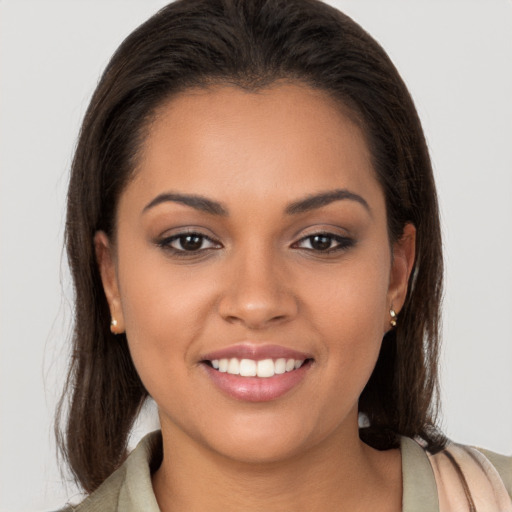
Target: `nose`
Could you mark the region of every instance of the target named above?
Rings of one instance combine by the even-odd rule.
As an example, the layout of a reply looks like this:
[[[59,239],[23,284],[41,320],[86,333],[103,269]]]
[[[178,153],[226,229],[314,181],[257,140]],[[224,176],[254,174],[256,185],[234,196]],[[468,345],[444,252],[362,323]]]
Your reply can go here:
[[[291,287],[291,280],[284,268],[284,264],[279,264],[269,251],[261,251],[257,254],[253,251],[247,251],[246,255],[239,255],[231,264],[229,270],[229,277],[225,282],[224,290],[219,303],[219,313],[225,321],[232,323],[238,323],[252,330],[261,330],[273,325],[284,323],[294,318],[298,311],[298,303]]]

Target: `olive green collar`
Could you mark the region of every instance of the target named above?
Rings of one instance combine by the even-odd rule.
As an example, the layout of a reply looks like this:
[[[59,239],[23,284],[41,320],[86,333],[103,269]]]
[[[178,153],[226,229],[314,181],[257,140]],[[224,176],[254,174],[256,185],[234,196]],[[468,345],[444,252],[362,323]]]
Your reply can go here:
[[[400,446],[402,458],[403,491],[402,504],[402,512],[439,512],[438,493],[434,473],[426,453],[420,445],[410,438],[402,437]]]

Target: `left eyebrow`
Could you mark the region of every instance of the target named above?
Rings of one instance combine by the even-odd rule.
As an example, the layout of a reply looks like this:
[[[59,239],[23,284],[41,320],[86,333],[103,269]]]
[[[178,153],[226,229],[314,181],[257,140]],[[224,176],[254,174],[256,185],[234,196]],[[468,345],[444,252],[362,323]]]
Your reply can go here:
[[[362,205],[371,216],[372,212],[366,200],[361,196],[346,189],[337,189],[330,191],[324,192],[317,194],[308,196],[305,198],[291,203],[285,208],[285,213],[291,215],[308,212],[312,210],[317,209],[332,203],[333,202],[343,200],[349,200],[354,201]]]
[[[143,213],[152,208],[164,202],[175,202],[180,203],[206,213],[214,215],[223,216],[227,216],[227,210],[218,202],[199,195],[194,195],[175,193],[165,193],[158,196],[145,206],[142,212]]]

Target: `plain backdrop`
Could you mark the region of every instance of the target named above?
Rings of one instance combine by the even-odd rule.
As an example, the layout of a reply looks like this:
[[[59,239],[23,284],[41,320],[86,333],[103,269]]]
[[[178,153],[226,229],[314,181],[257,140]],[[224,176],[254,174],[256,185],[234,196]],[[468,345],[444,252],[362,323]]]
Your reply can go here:
[[[0,0],[0,410],[0,510],[6,512],[51,510],[59,507],[76,492],[72,486],[63,484],[56,461],[51,422],[56,401],[64,377],[71,312],[72,293],[62,247],[65,195],[69,167],[80,121],[97,80],[112,53],[127,34],[166,2],[159,0]],[[432,155],[439,190],[447,267],[442,368],[443,428],[452,439],[512,454],[512,15],[512,3],[507,0],[340,0],[331,2],[353,17],[386,48],[409,86],[422,119]],[[154,412],[149,411],[135,432],[133,442],[155,425]]]

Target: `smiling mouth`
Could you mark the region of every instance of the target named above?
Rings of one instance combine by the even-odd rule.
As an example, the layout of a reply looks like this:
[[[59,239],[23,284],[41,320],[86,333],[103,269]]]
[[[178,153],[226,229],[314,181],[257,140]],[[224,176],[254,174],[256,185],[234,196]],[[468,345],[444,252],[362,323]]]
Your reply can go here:
[[[232,358],[221,358],[223,359],[204,360],[203,363],[220,372],[243,377],[251,377],[268,378],[292,372],[298,369],[312,361],[311,359],[303,359],[283,358],[271,359],[269,358],[260,360]]]

